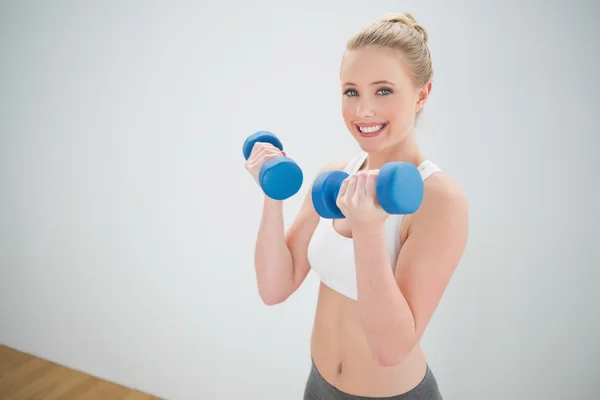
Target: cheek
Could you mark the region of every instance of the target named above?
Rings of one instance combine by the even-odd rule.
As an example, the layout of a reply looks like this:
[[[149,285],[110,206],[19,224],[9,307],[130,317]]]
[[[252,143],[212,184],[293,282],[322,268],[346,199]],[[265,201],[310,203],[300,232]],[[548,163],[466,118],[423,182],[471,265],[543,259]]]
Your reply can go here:
[[[345,100],[343,101],[342,102],[342,112],[343,118],[347,121],[351,120],[355,117],[356,113],[356,107],[354,103],[351,101]]]
[[[382,106],[382,111],[384,111],[388,119],[393,120],[404,120],[414,112],[414,107],[407,98],[399,96],[390,96],[386,102]]]

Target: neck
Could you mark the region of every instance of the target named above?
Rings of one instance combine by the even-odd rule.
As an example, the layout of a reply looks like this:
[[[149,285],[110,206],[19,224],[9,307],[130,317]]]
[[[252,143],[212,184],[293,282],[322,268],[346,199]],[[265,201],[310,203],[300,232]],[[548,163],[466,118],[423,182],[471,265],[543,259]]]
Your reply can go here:
[[[369,153],[367,159],[364,169],[369,170],[373,170],[380,169],[385,163],[399,161],[408,162],[416,166],[420,165],[426,158],[425,157],[417,146],[414,134],[410,133],[407,137],[397,144],[378,152]]]

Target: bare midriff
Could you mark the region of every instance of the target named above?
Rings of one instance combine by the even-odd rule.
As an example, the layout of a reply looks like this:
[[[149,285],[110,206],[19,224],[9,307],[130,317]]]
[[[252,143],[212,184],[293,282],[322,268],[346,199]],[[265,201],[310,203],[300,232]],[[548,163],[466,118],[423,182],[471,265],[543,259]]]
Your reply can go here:
[[[315,318],[311,340],[311,355],[316,367],[325,380],[341,391],[359,396],[374,397],[389,397],[407,392],[415,387],[423,380],[426,370],[426,360],[420,345],[415,346],[399,365],[391,366],[379,366],[373,357],[356,312],[356,301],[340,294],[321,283],[320,286]]]

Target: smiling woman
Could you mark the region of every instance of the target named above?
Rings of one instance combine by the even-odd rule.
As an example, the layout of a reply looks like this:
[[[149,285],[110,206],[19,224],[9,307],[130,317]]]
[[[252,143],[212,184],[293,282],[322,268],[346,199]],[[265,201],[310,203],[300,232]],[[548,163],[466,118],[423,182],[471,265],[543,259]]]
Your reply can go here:
[[[410,148],[404,140],[410,140],[416,120],[419,116],[431,92],[433,75],[432,58],[427,44],[428,38],[427,32],[409,12],[404,14],[389,14],[357,34],[348,41],[347,50],[343,58],[340,73],[343,94],[342,105],[342,113],[347,127],[357,140],[362,149],[370,153],[378,153],[385,148],[391,149]],[[364,138],[371,139],[376,137],[378,140],[360,140]],[[379,160],[376,167],[380,167],[383,163]]]
[[[349,132],[363,151],[351,160],[327,163],[319,172],[341,169],[348,174],[336,195],[336,202],[344,217],[331,220],[316,213],[310,189],[298,215],[284,235],[281,202],[266,197],[256,246],[255,261],[259,291],[266,304],[276,304],[286,300],[302,283],[311,269],[318,274],[321,281],[311,343],[312,368],[305,386],[305,399],[347,399],[370,398],[435,400],[442,398],[436,379],[420,346],[420,340],[442,297],[466,246],[468,218],[467,202],[459,185],[421,152],[415,141],[415,123],[431,92],[433,71],[427,33],[409,13],[387,15],[348,40],[340,71],[343,119]],[[409,215],[387,215],[377,200],[376,190],[379,170],[390,161],[411,164],[419,171],[424,191],[420,209]],[[255,176],[262,163],[283,153],[271,146],[263,146],[249,158],[250,170]]]

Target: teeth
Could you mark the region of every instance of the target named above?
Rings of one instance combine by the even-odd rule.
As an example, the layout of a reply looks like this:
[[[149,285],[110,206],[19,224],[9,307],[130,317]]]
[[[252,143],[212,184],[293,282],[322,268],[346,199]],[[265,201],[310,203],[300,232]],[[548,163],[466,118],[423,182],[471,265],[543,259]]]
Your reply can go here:
[[[359,127],[359,130],[364,133],[373,133],[379,131],[385,125],[376,125],[378,126],[363,127]]]

